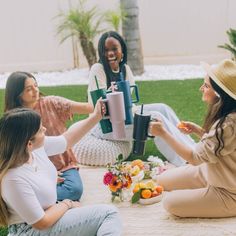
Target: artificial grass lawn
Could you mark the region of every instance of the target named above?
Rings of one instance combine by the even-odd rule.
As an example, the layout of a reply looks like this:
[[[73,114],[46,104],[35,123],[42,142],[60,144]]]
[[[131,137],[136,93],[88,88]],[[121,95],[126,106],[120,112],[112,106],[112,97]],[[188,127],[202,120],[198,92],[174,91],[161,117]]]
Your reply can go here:
[[[200,86],[203,81],[202,79],[197,79],[191,80],[178,81],[176,80],[160,81],[147,81],[137,82],[139,89],[140,99],[140,103],[146,104],[153,103],[165,103],[172,107],[177,114],[181,120],[189,120],[201,125],[205,110],[205,107],[201,100],[201,94],[199,91]],[[87,100],[87,85],[80,85],[76,86],[70,86],[48,87],[43,87],[39,89],[46,95],[57,95],[62,96],[69,99],[82,102]],[[146,145],[146,149],[145,156],[141,158],[144,160],[150,155],[158,155],[162,158],[161,154],[157,150],[154,144],[153,140],[148,140]],[[0,89],[0,114],[2,115],[4,99],[4,91]],[[7,235],[6,229],[0,229],[0,236],[4,236]],[[76,120],[85,118],[87,116],[75,116],[74,121]],[[137,158],[137,157],[131,155],[129,159],[131,160]]]

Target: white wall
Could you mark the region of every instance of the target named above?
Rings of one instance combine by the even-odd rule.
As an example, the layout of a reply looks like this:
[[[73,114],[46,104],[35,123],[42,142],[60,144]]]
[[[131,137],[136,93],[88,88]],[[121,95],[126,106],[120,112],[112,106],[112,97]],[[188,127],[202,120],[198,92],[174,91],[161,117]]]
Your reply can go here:
[[[235,11],[236,7],[236,1],[218,0],[179,0],[175,1],[169,0],[147,0],[149,1],[140,0],[140,23],[142,34],[143,47],[146,58],[146,62],[163,63],[197,63],[201,60],[207,60],[210,64],[230,55],[222,49],[217,48],[217,45],[222,44],[228,40],[225,31],[230,27],[236,27]]]
[[[138,0],[140,11],[140,27],[145,63],[149,64],[192,63],[198,64],[200,60],[205,60],[211,63],[215,63],[221,59],[231,56],[222,49],[217,48],[217,45],[222,44],[228,41],[225,31],[231,27],[236,28],[236,13],[235,15],[236,4],[236,0]],[[58,21],[52,18],[58,14],[60,9],[64,10],[68,8],[68,2],[76,2],[76,0],[67,1],[63,0],[0,0],[0,27],[1,31],[0,46],[0,72],[8,72],[17,70],[36,71],[44,71],[68,69],[73,67],[73,61],[71,41],[69,40],[61,45],[59,43],[60,38],[56,36],[56,26]],[[95,3],[102,10],[114,8],[120,0],[88,0],[88,5],[92,7]],[[81,51],[80,56],[81,67],[88,66]]]

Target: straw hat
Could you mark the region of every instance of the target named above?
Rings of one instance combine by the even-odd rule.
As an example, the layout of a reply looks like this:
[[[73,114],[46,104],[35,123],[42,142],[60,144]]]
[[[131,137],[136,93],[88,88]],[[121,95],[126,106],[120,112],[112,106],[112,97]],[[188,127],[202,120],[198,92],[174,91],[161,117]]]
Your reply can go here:
[[[209,76],[209,77],[213,79],[216,84],[222,89],[231,97],[236,100],[236,62],[233,61],[228,59],[224,59],[226,60],[221,61],[218,65],[214,67],[204,62],[201,62],[201,64]]]

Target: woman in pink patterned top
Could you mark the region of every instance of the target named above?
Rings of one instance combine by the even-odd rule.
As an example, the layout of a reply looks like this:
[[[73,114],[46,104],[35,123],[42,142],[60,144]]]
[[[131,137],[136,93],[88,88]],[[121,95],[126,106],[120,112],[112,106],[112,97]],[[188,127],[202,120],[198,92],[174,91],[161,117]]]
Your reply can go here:
[[[42,125],[47,128],[46,135],[55,136],[59,135],[65,132],[66,128],[66,121],[71,120],[74,114],[87,114],[93,112],[93,106],[88,103],[75,102],[58,96],[42,96],[39,91],[38,85],[36,80],[32,74],[25,72],[14,72],[8,78],[5,91],[5,111],[19,107],[23,107],[32,108],[40,114],[42,118]],[[83,191],[83,185],[78,170],[77,160],[71,149],[70,149],[62,154],[50,157],[51,160],[56,167],[60,174],[60,182],[57,186],[57,199],[60,200],[66,199],[79,200]]]

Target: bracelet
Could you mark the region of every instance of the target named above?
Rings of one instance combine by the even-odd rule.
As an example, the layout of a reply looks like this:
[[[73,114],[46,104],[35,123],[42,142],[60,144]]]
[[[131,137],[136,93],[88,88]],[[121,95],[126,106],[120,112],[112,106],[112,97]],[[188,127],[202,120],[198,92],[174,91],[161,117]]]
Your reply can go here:
[[[65,200],[61,201],[61,203],[63,203],[69,208],[67,209],[71,209],[73,207],[73,203],[72,200],[67,199],[63,199]]]

